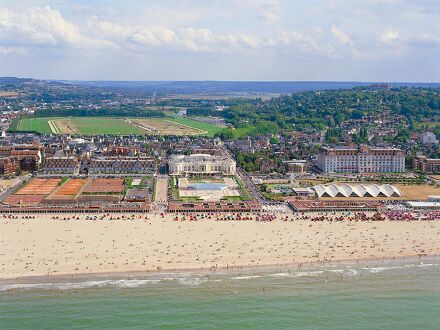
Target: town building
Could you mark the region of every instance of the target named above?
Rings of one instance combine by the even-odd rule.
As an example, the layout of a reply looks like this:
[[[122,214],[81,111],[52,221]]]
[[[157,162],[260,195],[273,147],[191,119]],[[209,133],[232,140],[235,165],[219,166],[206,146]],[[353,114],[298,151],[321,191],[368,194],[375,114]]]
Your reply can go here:
[[[149,193],[147,188],[133,188],[128,190],[125,196],[124,200],[127,202],[148,202],[149,204],[150,200]]]
[[[18,160],[20,169],[22,171],[35,171],[39,170],[42,159],[42,153],[43,147],[39,145],[18,145],[14,146],[0,146],[0,156],[7,157],[12,157]]]
[[[283,164],[285,164],[286,168],[289,173],[297,173],[301,174],[309,171],[310,166],[306,160],[290,160],[288,161],[283,161]]]
[[[42,172],[46,174],[67,174],[76,175],[79,173],[80,163],[76,157],[72,156],[66,156],[62,157],[49,157],[45,158],[43,167]]]
[[[406,206],[414,210],[425,211],[436,211],[440,210],[440,202],[436,202],[414,201],[408,201],[404,204],[406,204]]]
[[[237,151],[248,153],[254,153],[255,151],[252,141],[249,136],[246,139],[231,141],[230,144],[231,149],[233,149]]]
[[[420,142],[425,145],[428,144],[435,144],[435,145],[439,143],[435,134],[431,132],[427,132],[420,134]]]
[[[156,169],[156,161],[150,157],[141,156],[137,157],[104,157],[94,158],[90,159],[88,166],[88,174],[139,174],[154,173]]]
[[[416,156],[413,161],[413,166],[414,170],[416,170],[428,173],[440,173],[440,159],[430,159],[424,156]]]
[[[171,155],[169,162],[169,171],[170,175],[204,175],[202,174],[211,175],[219,174],[224,175],[236,175],[236,162],[228,156],[216,156],[205,154],[194,154],[192,155]]]
[[[391,185],[387,184],[382,185],[372,184],[342,184],[340,185],[336,184],[322,185],[323,184],[312,187],[319,198],[330,197],[334,198],[347,197],[345,198],[354,197],[401,197],[402,195],[399,189]]]
[[[399,172],[404,172],[405,168],[405,158],[404,153],[401,149],[391,148],[373,148],[366,146],[361,146],[359,147],[339,147],[335,148],[323,147],[322,146],[317,156],[317,166],[322,172],[329,173],[376,173]]]
[[[106,150],[105,155],[112,156],[128,156],[132,157],[137,156],[140,154],[140,149],[139,147],[127,146],[114,146],[110,147]]]
[[[11,175],[15,175],[19,172],[20,168],[20,164],[19,160],[15,157],[0,157],[0,175],[9,176]]]

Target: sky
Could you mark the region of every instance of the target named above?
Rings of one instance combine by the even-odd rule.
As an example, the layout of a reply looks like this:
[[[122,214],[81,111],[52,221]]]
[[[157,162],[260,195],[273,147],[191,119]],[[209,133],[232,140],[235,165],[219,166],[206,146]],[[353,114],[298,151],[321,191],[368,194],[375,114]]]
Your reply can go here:
[[[120,0],[32,0],[0,0],[0,76],[30,77],[44,79],[93,80],[227,80],[278,81],[375,81],[440,82],[440,0]]]

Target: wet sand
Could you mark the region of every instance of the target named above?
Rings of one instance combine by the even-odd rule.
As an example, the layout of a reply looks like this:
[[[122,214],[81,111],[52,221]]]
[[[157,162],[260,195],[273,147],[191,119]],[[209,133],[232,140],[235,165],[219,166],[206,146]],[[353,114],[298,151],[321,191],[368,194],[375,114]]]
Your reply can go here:
[[[275,220],[271,222],[241,221],[217,221],[206,219],[195,221],[173,221],[174,215],[161,216],[149,214],[147,221],[144,216],[136,215],[134,220],[52,220],[50,216],[39,216],[35,219],[0,219],[0,279],[33,276],[124,272],[140,272],[173,270],[234,268],[289,264],[299,266],[309,263],[326,263],[351,260],[401,258],[407,256],[432,256],[440,254],[440,221],[388,222],[347,221],[343,222],[314,222],[306,220],[288,221]]]

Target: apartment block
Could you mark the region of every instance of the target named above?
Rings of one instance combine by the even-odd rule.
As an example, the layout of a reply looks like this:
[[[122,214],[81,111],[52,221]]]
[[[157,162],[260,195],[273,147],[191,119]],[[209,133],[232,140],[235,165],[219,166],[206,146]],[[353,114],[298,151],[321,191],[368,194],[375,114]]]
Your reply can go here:
[[[440,159],[430,159],[424,156],[416,156],[413,161],[413,165],[414,169],[428,173],[440,173]]]
[[[42,171],[47,174],[70,174],[75,175],[79,173],[80,163],[76,157],[70,156],[65,157],[49,157],[45,159]]]
[[[317,167],[322,171],[326,173],[393,173],[404,172],[405,168],[405,157],[404,153],[401,149],[391,148],[374,148],[366,146],[361,146],[359,147],[340,147],[334,148],[322,147],[317,156]]]
[[[153,158],[149,157],[141,157],[112,157],[92,158],[89,162],[88,170],[89,174],[139,174],[154,173],[156,169],[156,162]]]

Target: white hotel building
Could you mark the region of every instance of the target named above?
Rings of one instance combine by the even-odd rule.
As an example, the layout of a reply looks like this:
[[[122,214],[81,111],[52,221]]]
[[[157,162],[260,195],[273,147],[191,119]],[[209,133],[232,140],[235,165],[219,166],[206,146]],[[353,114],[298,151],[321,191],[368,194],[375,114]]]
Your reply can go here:
[[[322,171],[326,173],[381,173],[404,172],[405,168],[405,158],[404,153],[401,149],[391,148],[371,148],[366,146],[362,146],[357,148],[353,147],[331,148],[322,147],[317,157],[317,167]]]
[[[171,155],[169,162],[169,175],[214,175],[218,174],[223,175],[236,175],[236,162],[231,158],[224,156],[214,156],[206,154],[194,154],[192,155]]]

